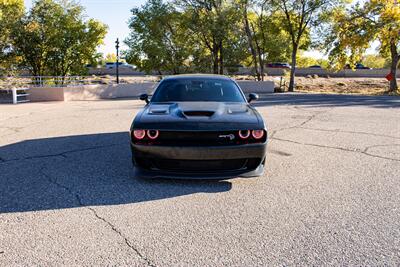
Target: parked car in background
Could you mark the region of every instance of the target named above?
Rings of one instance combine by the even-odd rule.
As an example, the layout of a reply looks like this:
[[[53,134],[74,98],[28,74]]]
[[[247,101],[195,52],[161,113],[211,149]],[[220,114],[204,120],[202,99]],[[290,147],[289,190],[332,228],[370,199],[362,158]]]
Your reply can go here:
[[[321,69],[323,68],[319,65],[313,65],[308,67],[309,68],[317,69]]]
[[[359,63],[357,65],[356,63],[355,69],[370,69],[372,68],[362,65],[364,64]]]
[[[270,63],[266,66],[269,68],[278,68],[291,69],[291,68],[290,64],[286,63],[276,62],[274,63]]]
[[[134,66],[126,63],[124,62],[118,62],[119,69],[120,68],[134,69]],[[105,65],[106,69],[112,69],[116,68],[117,64],[116,62],[107,62]]]
[[[355,65],[355,69],[370,69],[372,68],[362,65],[364,64],[358,63]],[[345,69],[351,69],[351,65],[350,64],[346,64]]]

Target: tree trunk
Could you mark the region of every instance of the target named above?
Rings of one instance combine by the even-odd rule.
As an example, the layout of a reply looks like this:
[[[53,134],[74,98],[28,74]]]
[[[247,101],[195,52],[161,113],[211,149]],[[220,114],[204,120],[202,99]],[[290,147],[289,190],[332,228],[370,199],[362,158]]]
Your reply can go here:
[[[256,50],[254,49],[253,42],[253,38],[252,33],[250,28],[248,19],[247,14],[247,8],[245,8],[244,11],[244,26],[247,37],[248,42],[251,54],[252,54],[253,61],[256,74],[258,82],[259,80],[260,82],[260,74],[258,70],[258,66]]]
[[[219,59],[218,56],[218,47],[214,42],[213,47],[213,72],[214,74],[218,74]]]
[[[261,50],[261,48],[258,41],[257,42],[257,38],[255,38],[255,40],[257,51],[260,68],[260,72],[259,75],[261,76],[261,80],[260,77],[258,80],[264,81],[264,62],[262,54],[263,56],[263,54]]]
[[[224,42],[220,41],[219,46],[219,74],[223,75],[224,73],[224,68],[223,59],[224,61],[223,52],[224,52],[223,49],[223,43]]]
[[[391,43],[391,57],[392,61],[391,66],[391,76],[393,77],[391,81],[390,82],[390,87],[389,91],[392,92],[396,92],[398,88],[397,81],[397,67],[399,60],[399,54],[397,50],[396,44],[394,40],[392,40]]]
[[[298,44],[293,44],[292,47],[293,48],[292,53],[292,61],[290,75],[290,79],[288,91],[291,92],[295,91],[294,90],[295,85],[295,81],[296,63],[296,59],[298,48]]]

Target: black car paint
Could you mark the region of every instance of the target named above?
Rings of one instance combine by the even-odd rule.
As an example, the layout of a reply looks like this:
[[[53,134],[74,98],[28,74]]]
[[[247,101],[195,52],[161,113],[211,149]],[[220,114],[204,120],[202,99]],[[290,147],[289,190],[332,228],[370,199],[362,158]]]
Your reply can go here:
[[[140,97],[147,102],[145,107],[137,114],[131,126],[131,132],[135,129],[154,129],[162,131],[193,131],[197,132],[208,131],[235,131],[251,129],[254,130],[266,130],[266,126],[261,115],[257,111],[249,102],[245,102],[241,103],[235,102],[228,103],[224,102],[188,102],[158,103],[148,102],[146,97]],[[195,173],[175,172],[159,170],[146,170],[136,166],[135,168],[137,176],[145,178],[202,178],[231,178],[239,176],[244,177],[250,177],[262,175],[263,169],[263,165],[265,161],[267,138],[265,138],[265,142],[253,144],[245,144],[224,146],[220,147],[210,146],[171,146],[149,145],[135,144],[131,139],[131,146],[134,165],[137,158],[149,160],[156,158],[164,159],[185,160],[198,160],[237,159],[245,157],[251,159],[258,158],[257,168],[244,171],[238,170],[226,172],[211,172]],[[192,111],[199,112],[207,112],[208,116],[188,116]],[[206,76],[212,79],[230,79],[222,76]],[[249,98],[253,100],[257,99],[257,94]],[[239,86],[236,84],[243,95],[244,95]],[[179,78],[179,75],[172,78]]]

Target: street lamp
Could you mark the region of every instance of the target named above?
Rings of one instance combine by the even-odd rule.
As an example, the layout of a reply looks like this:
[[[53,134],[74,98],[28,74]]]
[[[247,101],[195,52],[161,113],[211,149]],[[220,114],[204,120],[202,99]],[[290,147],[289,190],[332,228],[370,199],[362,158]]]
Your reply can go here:
[[[119,40],[118,37],[115,43],[116,43],[116,81],[118,85],[119,83]]]

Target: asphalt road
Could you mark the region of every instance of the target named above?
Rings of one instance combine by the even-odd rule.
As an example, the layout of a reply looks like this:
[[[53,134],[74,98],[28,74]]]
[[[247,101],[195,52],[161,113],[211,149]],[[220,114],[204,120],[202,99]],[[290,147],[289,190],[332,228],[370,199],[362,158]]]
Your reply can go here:
[[[131,166],[128,131],[132,119],[142,103],[136,100],[53,103],[37,103],[0,106],[0,266],[23,265],[119,265],[142,266],[210,266],[377,265],[400,266],[400,98],[326,95],[265,95],[256,105],[268,123],[270,138],[265,176],[254,179],[236,179],[218,182],[165,180],[146,181],[135,179]]]

